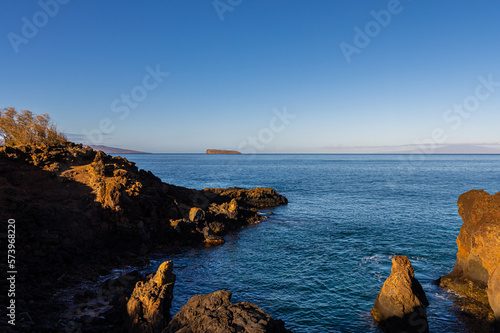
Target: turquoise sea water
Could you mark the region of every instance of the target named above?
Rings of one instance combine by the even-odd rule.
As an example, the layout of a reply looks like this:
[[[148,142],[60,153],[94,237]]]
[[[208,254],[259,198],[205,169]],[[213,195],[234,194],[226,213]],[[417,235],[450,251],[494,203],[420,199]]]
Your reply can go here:
[[[500,155],[444,155],[422,156],[381,155],[229,155],[175,154],[155,154],[150,155],[123,155],[143,169],[150,170],[165,182],[192,188],[219,187],[272,187],[289,199],[289,205],[264,211],[275,213],[263,222],[226,236],[227,243],[220,247],[190,249],[174,254],[161,254],[154,258],[151,270],[163,260],[173,260],[177,277],[172,312],[173,316],[191,296],[226,289],[233,293],[233,302],[248,301],[256,304],[274,317],[284,320],[287,327],[295,332],[379,332],[369,313],[384,281],[390,273],[392,256],[403,254],[409,257],[430,302],[428,313],[431,332],[483,332],[483,328],[453,307],[456,296],[434,285],[433,281],[452,270],[455,261],[456,239],[462,222],[457,212],[456,202],[459,195],[471,189],[483,189],[492,194],[500,190]]]

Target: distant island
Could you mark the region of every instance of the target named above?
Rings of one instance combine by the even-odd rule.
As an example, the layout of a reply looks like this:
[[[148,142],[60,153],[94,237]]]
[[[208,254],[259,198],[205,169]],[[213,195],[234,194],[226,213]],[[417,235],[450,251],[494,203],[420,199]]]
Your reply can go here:
[[[211,149],[207,149],[206,152],[206,154],[241,154],[241,152],[233,150],[227,150]]]

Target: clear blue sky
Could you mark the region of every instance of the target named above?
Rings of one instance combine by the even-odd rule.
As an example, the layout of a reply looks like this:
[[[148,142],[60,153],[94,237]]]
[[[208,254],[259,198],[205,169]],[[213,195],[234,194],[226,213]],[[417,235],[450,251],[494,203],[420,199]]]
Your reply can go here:
[[[206,148],[237,149],[262,152],[331,152],[342,147],[411,145],[423,140],[432,140],[432,132],[438,128],[446,138],[437,141],[451,144],[499,142],[500,108],[500,84],[486,87],[478,78],[500,82],[500,3],[492,1],[399,1],[373,1],[221,0],[217,2],[194,0],[129,1],[63,0],[22,1],[4,0],[0,17],[0,107],[14,107],[49,114],[73,140],[90,143],[82,131],[106,132],[99,144],[156,152],[203,152]],[[450,109],[466,102],[472,111],[461,114]],[[275,112],[285,110],[295,118],[275,119]],[[162,73],[158,82],[147,74],[158,67]],[[371,13],[380,11],[391,16],[381,14],[379,24]],[[346,46],[358,50],[345,58]],[[128,105],[121,98],[135,92]],[[356,32],[368,33],[369,43]]]

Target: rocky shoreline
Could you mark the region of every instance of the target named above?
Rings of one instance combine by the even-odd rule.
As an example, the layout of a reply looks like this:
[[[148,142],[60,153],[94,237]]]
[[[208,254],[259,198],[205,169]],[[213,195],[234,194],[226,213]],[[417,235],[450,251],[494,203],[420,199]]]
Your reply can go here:
[[[243,189],[239,188],[194,190],[164,183],[150,172],[138,169],[134,163],[120,157],[113,157],[81,145],[68,143],[59,145],[34,147],[0,147],[0,202],[2,222],[15,218],[17,263],[16,299],[17,323],[15,331],[3,317],[0,322],[5,331],[38,332],[240,332],[288,332],[283,322],[273,318],[251,303],[232,303],[230,290],[192,297],[172,319],[169,312],[175,280],[172,262],[163,263],[156,273],[144,276],[135,270],[100,282],[100,277],[127,265],[145,267],[147,255],[156,252],[167,252],[194,246],[215,246],[225,243],[224,235],[242,227],[260,222],[264,218],[258,209],[287,205],[287,199],[270,188]],[[458,204],[463,223],[457,241],[458,249],[456,265],[451,273],[439,279],[436,283],[465,297],[455,304],[460,311],[489,325],[486,330],[499,332],[500,312],[500,194],[490,195],[483,191],[472,190],[459,196]],[[420,283],[415,279],[413,267],[406,256],[398,256],[393,259],[392,272],[383,285],[372,310],[373,319],[387,332],[429,332],[426,309],[429,304]],[[57,299],[58,291],[73,288],[84,280],[95,285],[70,297],[81,313],[77,318],[69,315],[65,303]],[[0,269],[7,271],[7,258],[0,263]],[[8,283],[4,280],[1,284],[5,291]]]
[[[163,249],[173,249],[184,246],[216,245],[224,243],[224,235],[247,225],[258,223],[265,218],[259,212],[259,208],[286,204],[288,200],[272,189],[258,188],[248,190],[236,188],[220,190],[215,189],[195,190],[164,183],[150,172],[138,169],[134,163],[120,157],[113,157],[86,147],[68,142],[60,145],[40,146],[0,147],[0,205],[2,209],[2,221],[16,219],[16,243],[18,262],[17,300],[18,324],[16,330],[47,332],[67,330],[62,318],[57,315],[64,307],[51,296],[58,290],[75,285],[82,281],[95,280],[101,275],[107,274],[111,269],[128,264],[144,265],[144,255]],[[2,317],[2,327],[11,328]],[[0,265],[6,271],[6,257]],[[92,298],[90,293],[82,298]]]

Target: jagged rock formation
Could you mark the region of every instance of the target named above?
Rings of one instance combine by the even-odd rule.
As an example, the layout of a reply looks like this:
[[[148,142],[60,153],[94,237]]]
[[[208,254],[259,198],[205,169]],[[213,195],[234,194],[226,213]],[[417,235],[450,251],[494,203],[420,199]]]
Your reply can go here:
[[[180,312],[176,315],[162,333],[179,333],[183,332],[200,333],[236,332],[249,333],[283,333],[290,332],[285,329],[284,323],[280,320],[276,320],[255,305],[247,302],[243,302],[234,304],[230,301],[231,297],[231,292],[222,290],[210,294],[193,296],[182,308]]]
[[[500,265],[500,192],[492,196],[482,190],[472,190],[461,195],[458,200],[459,213],[464,221],[457,239],[458,250],[456,263],[452,272],[439,280],[441,286],[455,291],[472,299],[465,310],[482,319],[492,318],[493,314],[489,306],[490,302],[486,291],[490,279],[493,287],[490,293],[490,299],[495,299],[495,279],[491,278]]]
[[[138,282],[127,304],[127,310],[131,323],[131,332],[138,333],[157,333],[161,332],[168,322],[170,318],[170,308],[173,295],[173,291],[175,280],[175,276],[173,273],[173,265],[172,261],[168,261],[161,264],[155,275],[151,277],[145,282]]]
[[[372,310],[372,315],[377,322],[389,332],[393,333],[405,332],[424,333],[429,331],[428,326],[426,312],[426,308],[429,304],[425,294],[419,282],[414,276],[414,270],[409,260],[406,256],[397,256],[392,259],[393,264],[390,275],[385,282],[375,302],[375,306]]]
[[[206,152],[206,154],[241,154],[241,152],[233,150],[227,150],[211,149],[207,149]]]
[[[17,225],[17,255],[22,259],[17,294],[19,301],[19,312],[27,312],[37,322],[37,313],[54,314],[60,311],[54,303],[48,304],[51,292],[79,279],[85,279],[109,268],[134,259],[162,246],[168,247],[201,243],[220,244],[226,232],[262,220],[254,203],[247,203],[243,197],[232,203],[232,199],[212,191],[193,190],[164,183],[150,172],[138,169],[134,163],[120,157],[113,157],[86,147],[68,142],[64,144],[49,146],[0,147],[0,218],[5,221],[12,218],[20,221]],[[33,309],[24,299],[34,300],[38,306]],[[190,212],[193,207],[197,213],[190,219]],[[47,327],[48,332],[56,327]]]

